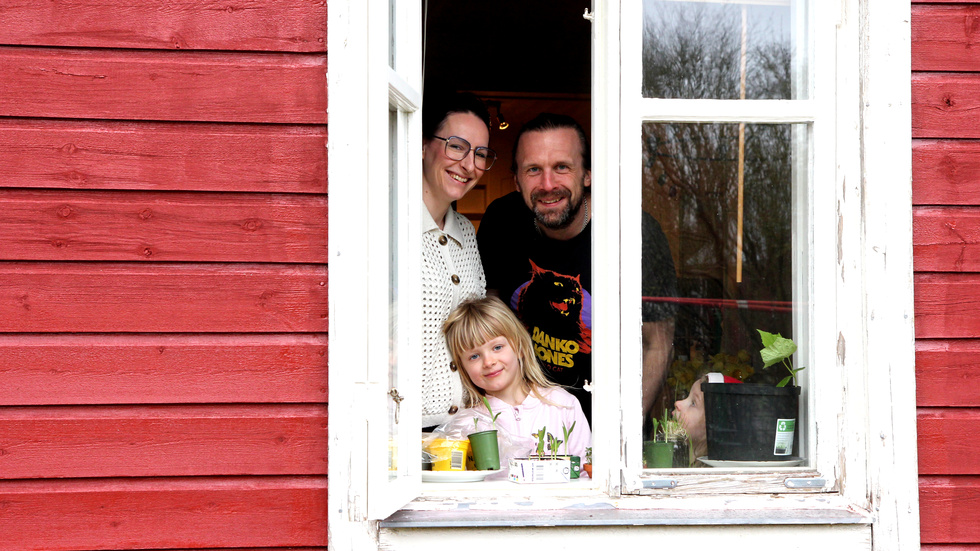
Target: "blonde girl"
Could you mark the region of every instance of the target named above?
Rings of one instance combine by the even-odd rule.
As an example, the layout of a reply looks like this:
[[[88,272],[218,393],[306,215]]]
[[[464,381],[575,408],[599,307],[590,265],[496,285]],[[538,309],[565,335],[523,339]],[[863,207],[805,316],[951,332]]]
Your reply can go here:
[[[591,431],[578,400],[564,389],[549,381],[537,361],[531,339],[520,321],[504,303],[494,296],[462,303],[449,316],[442,327],[453,363],[458,367],[464,390],[464,402],[468,407],[485,411],[482,400],[485,395],[494,412],[501,414],[497,421],[497,429],[518,437],[528,437],[542,428],[559,438],[563,438],[564,431],[574,426],[567,443],[563,443],[558,452],[584,456],[585,448],[591,445]]]

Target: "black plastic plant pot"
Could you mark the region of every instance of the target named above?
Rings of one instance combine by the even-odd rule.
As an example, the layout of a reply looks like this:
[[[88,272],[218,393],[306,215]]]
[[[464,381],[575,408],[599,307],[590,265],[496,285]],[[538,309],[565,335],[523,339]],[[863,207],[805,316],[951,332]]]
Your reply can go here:
[[[798,430],[800,388],[794,386],[778,387],[758,384],[702,383],[701,387],[704,395],[707,448],[708,458],[712,460],[753,461],[779,461],[798,457]]]

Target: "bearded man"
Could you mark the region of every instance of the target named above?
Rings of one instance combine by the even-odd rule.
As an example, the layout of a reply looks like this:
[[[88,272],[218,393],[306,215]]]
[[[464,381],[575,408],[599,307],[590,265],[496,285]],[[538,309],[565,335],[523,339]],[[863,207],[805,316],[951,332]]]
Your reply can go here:
[[[517,191],[491,202],[481,221],[477,237],[489,295],[498,296],[514,310],[531,335],[539,362],[550,379],[566,388],[578,398],[591,425],[591,394],[584,389],[585,381],[602,380],[602,375],[593,376],[591,357],[592,344],[591,251],[591,160],[589,140],[581,126],[571,117],[544,112],[523,126],[515,142],[512,170]],[[644,302],[643,311],[643,403],[644,419],[648,418],[666,372],[673,339],[674,304]],[[643,213],[643,292],[644,296],[676,297],[676,276],[666,237],[655,219]]]

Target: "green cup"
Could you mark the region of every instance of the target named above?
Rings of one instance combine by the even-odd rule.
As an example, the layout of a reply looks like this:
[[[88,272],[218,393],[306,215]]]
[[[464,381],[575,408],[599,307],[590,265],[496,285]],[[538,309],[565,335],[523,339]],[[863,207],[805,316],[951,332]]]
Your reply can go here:
[[[470,445],[476,470],[496,470],[500,469],[500,464],[498,447],[497,430],[488,430],[471,434],[469,436]]]
[[[673,443],[669,442],[651,441],[645,441],[643,445],[643,460],[645,468],[671,468],[673,465]]]

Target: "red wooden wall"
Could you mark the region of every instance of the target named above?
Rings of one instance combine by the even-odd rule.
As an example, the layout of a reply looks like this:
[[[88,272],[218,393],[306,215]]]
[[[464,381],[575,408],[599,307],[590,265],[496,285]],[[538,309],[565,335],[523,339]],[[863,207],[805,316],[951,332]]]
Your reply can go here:
[[[935,2],[912,0],[912,101],[915,304],[921,543],[924,550],[960,551],[980,548],[980,110],[980,2]]]
[[[327,541],[327,361],[326,0],[84,0],[44,1],[0,0],[0,550],[247,549],[324,549]]]

